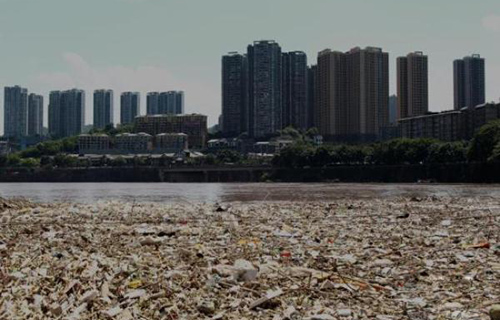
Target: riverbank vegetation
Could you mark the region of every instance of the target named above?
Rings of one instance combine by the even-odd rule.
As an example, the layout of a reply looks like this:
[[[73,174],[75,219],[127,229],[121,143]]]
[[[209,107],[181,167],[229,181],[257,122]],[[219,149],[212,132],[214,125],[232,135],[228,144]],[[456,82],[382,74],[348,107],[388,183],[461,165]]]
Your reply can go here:
[[[444,142],[432,139],[397,139],[369,144],[356,145],[338,144],[326,144],[319,146],[315,144],[312,138],[317,132],[310,130],[306,132],[301,132],[291,128],[284,129],[281,133],[281,137],[294,141],[291,145],[283,149],[273,157],[261,157],[245,155],[233,150],[222,150],[212,153],[207,153],[205,157],[187,158],[181,163],[191,166],[225,166],[229,165],[252,166],[272,165],[276,167],[294,168],[313,167],[322,167],[342,165],[392,165],[437,164],[475,162],[500,162],[500,120],[490,122],[479,130],[471,141]],[[78,151],[78,137],[72,137],[63,139],[43,142],[20,152],[0,156],[0,167],[23,167],[27,168],[46,167],[64,167],[111,166],[115,167],[126,166],[169,166],[176,163],[172,159],[165,157],[155,160],[150,156],[143,157],[103,156],[101,160],[91,162],[87,159],[74,156]]]

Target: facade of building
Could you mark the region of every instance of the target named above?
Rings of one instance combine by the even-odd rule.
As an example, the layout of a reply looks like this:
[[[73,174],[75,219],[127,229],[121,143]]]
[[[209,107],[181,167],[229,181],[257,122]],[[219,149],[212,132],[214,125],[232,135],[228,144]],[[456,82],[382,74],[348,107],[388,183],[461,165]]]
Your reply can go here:
[[[256,41],[247,47],[247,54],[232,52],[222,57],[222,112],[220,124],[224,137],[235,137],[245,133],[254,138],[261,138],[274,135],[280,130],[289,126],[306,130],[313,124],[312,112],[309,101],[315,97],[309,94],[309,77],[310,71],[307,65],[307,55],[302,51],[282,52],[279,44],[274,41]]]
[[[135,133],[125,133],[116,135],[114,141],[114,148],[118,153],[125,154],[150,153],[153,149],[153,139],[151,135],[143,132]]]
[[[159,114],[159,101],[160,93],[158,92],[148,92],[147,95],[147,115],[152,115]]]
[[[477,106],[473,108],[463,108],[460,110],[454,110],[414,117],[402,119],[399,122],[402,137],[407,138],[432,138],[447,141],[470,140],[480,127],[493,120],[500,119],[500,104],[489,103]]]
[[[308,124],[307,127],[310,128],[316,127],[315,116],[316,104],[317,90],[316,92],[317,84],[316,82],[317,78],[317,65],[313,65],[308,68],[307,84],[308,104],[308,115],[307,120]]]
[[[308,127],[308,97],[307,84],[308,78],[307,55],[301,51],[294,51],[290,52],[282,53],[282,127],[284,128],[290,126],[294,127],[294,128],[306,130]]]
[[[455,60],[453,64],[454,68],[454,105],[455,111],[465,107],[473,108],[474,107],[485,103],[485,60],[475,53],[474,55],[466,57],[462,59]]]
[[[205,149],[208,134],[207,121],[207,116],[196,114],[189,114],[187,115],[149,115],[136,117],[135,122],[135,130],[138,132],[144,132],[154,136],[162,133],[183,133],[188,135],[189,148],[194,149]]]
[[[409,53],[406,57],[401,57],[397,58],[397,83],[398,105],[398,119],[418,116],[426,114],[429,110],[428,79],[428,57],[421,52]]]
[[[28,90],[19,86],[15,86],[13,87],[4,87],[4,137],[18,139],[27,136],[28,132],[28,128],[27,124],[28,118]]]
[[[85,116],[85,91],[77,89],[71,89],[73,90],[61,91],[52,91],[49,96],[49,133],[52,137],[59,138],[67,137],[81,134],[84,126]]]
[[[169,91],[167,92],[149,92],[147,95],[147,115],[168,114],[184,114],[184,91]]]
[[[348,106],[348,89],[346,85],[348,81],[347,62],[344,52],[332,51],[327,49],[319,52],[317,60],[316,85],[315,113],[314,113],[315,123],[319,133],[325,137],[335,137],[348,135],[348,118],[347,114]]]
[[[275,133],[282,128],[282,91],[281,74],[282,64],[281,49],[277,42],[271,41],[257,41],[247,47],[248,69],[248,86],[249,90],[248,99],[248,114],[249,132],[250,136],[258,138],[267,136]]]
[[[389,56],[387,52],[383,52],[381,48],[368,47],[364,49],[354,48],[349,52],[351,81],[350,86],[351,91],[350,98],[350,120],[357,132],[354,133],[360,141],[372,141],[377,139],[380,134],[381,129],[388,126],[389,120],[387,107],[389,95]],[[357,118],[359,112],[359,125],[357,125],[358,119]]]
[[[395,95],[391,95],[389,98],[389,125],[397,125],[398,115],[398,97]]]
[[[135,117],[139,115],[140,107],[140,92],[122,92],[120,99],[120,122],[122,125],[133,124]]]
[[[104,154],[110,152],[110,137],[105,134],[80,134],[78,140],[79,154]]]
[[[159,97],[158,114],[184,114],[184,91],[169,91],[160,93]]]
[[[372,141],[378,138],[382,129],[388,126],[389,120],[388,104],[389,92],[389,71],[388,54],[379,48],[368,47],[364,49],[354,48],[345,53],[327,49],[319,53],[316,76],[315,122],[320,134],[324,136],[326,140],[337,141]]]
[[[113,125],[113,118],[114,110],[113,106],[114,104],[113,91],[111,90],[102,89],[94,91],[94,103],[93,107],[94,112],[93,117],[94,121],[93,124],[95,129],[103,129],[107,127],[105,126]]]
[[[233,137],[247,131],[248,126],[247,121],[247,71],[247,60],[246,56],[235,52],[232,52],[222,57],[222,105],[221,126],[223,134],[228,137]]]
[[[43,133],[43,109],[44,111],[43,102],[43,96],[35,94],[29,94],[28,99],[28,136],[41,136]]]
[[[188,135],[181,133],[162,133],[155,136],[155,151],[162,153],[169,153],[182,151],[188,149]]]

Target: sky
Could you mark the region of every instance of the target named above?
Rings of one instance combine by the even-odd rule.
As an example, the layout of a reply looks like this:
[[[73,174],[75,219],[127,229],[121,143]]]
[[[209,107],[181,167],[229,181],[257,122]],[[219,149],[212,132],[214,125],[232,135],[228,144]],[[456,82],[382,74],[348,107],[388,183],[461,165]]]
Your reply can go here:
[[[369,46],[381,47],[390,54],[391,93],[396,93],[396,58],[413,51],[422,51],[429,56],[429,77],[430,111],[453,109],[453,76],[452,61],[477,52],[486,59],[486,101],[498,101],[500,97],[500,1],[496,0],[210,0],[0,0],[0,87],[20,85],[45,96],[45,114],[47,109],[49,91],[77,87],[87,91],[86,123],[92,122],[92,94],[94,89],[105,88],[115,90],[115,121],[119,119],[119,96],[122,91],[140,91],[142,113],[146,107],[146,91],[185,90],[185,111],[208,114],[210,125],[216,124],[221,108],[221,55],[231,51],[244,52],[248,44],[256,40],[276,40],[284,51],[302,50],[306,52],[310,63],[315,63],[318,52],[327,48],[344,51],[356,46],[364,47]],[[0,132],[3,132],[3,90],[0,91]]]

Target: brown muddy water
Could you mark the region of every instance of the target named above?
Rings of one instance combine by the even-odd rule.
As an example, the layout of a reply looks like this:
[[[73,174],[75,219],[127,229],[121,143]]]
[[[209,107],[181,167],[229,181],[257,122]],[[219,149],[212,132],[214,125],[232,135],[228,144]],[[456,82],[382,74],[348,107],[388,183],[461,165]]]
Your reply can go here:
[[[0,183],[0,197],[23,197],[39,202],[66,202],[87,203],[113,200],[133,202],[180,203],[251,202],[274,201],[329,201],[337,199],[366,199],[404,197],[446,196],[457,197],[480,197],[500,199],[500,185],[433,184],[364,184],[322,183],[252,183],[248,184],[232,183],[181,183],[177,184],[163,183],[5,183]]]

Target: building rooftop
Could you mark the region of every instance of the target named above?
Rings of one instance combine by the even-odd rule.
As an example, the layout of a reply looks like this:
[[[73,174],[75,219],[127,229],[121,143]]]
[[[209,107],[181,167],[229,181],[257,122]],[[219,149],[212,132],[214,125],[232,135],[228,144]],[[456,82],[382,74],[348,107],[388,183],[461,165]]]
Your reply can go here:
[[[144,115],[140,115],[135,117],[138,118],[155,118],[172,117],[179,117],[196,116],[207,117],[206,115],[194,113],[190,113],[192,114],[162,114]]]
[[[184,133],[161,133],[156,135],[157,137],[160,136],[185,136],[187,137],[188,135]]]

